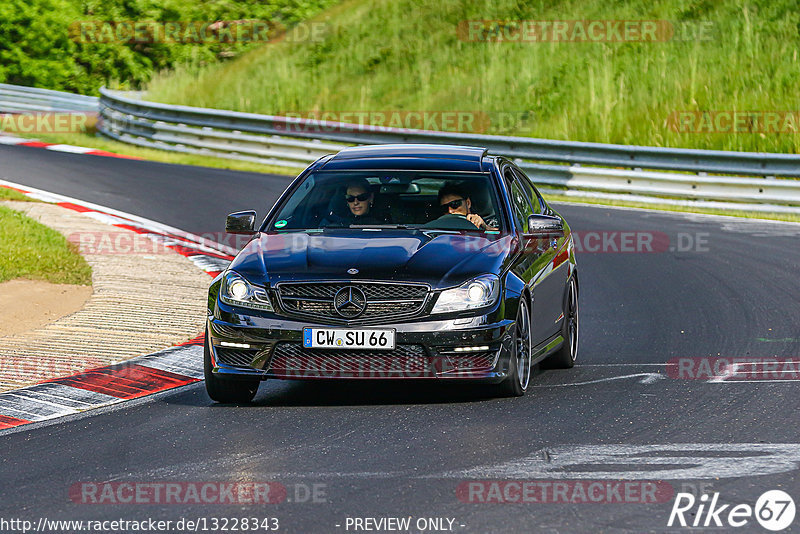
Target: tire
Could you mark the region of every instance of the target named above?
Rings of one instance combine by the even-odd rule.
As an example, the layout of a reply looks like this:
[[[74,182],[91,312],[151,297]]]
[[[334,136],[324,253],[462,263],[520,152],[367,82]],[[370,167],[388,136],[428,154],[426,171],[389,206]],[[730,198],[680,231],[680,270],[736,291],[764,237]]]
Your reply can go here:
[[[564,320],[562,328],[562,335],[564,338],[564,342],[558,351],[549,357],[543,362],[547,368],[554,369],[565,369],[572,368],[575,364],[577,356],[579,335],[579,323],[578,290],[577,284],[573,276],[568,283],[564,311]]]
[[[502,396],[513,396],[518,397],[524,395],[529,385],[531,374],[531,317],[526,297],[521,297],[517,317],[514,328],[512,353],[509,362],[509,375],[500,385],[500,392]]]
[[[225,379],[217,376],[212,372],[212,367],[208,333],[206,329],[204,341],[204,374],[206,391],[212,400],[221,403],[232,403],[236,404],[249,403],[256,395],[260,382],[258,379],[254,380],[250,379]]]

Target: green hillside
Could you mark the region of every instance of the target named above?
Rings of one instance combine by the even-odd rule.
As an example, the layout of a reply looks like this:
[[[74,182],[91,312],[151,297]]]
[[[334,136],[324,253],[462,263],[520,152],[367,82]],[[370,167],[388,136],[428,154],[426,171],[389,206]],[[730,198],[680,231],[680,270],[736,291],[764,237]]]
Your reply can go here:
[[[333,4],[337,0],[203,0],[192,2],[181,0],[3,0],[0,4],[0,82],[96,95],[99,87],[103,85],[134,89],[150,79],[154,72],[187,64],[202,66],[233,58],[254,46],[254,38],[247,41],[238,34],[234,37],[217,30],[204,31],[214,24],[230,27],[237,22],[266,21],[276,30],[291,26],[317,13],[323,8]],[[190,29],[198,27],[204,32],[173,32],[164,39],[159,31],[168,23],[182,23],[181,28]],[[143,33],[133,34],[136,22]]]
[[[328,9],[315,19],[326,23],[323,38],[262,46],[230,62],[197,68],[182,68],[159,75],[148,85],[150,100],[263,113],[326,111],[376,111],[384,118],[395,111],[465,111],[492,120],[485,133],[514,134],[548,138],[631,144],[757,151],[797,152],[800,145],[798,113],[800,13],[794,0],[719,1],[707,0],[666,0],[662,2],[543,1],[526,3],[507,0],[476,2],[457,0],[352,0]],[[673,29],[670,40],[654,42],[489,42],[459,37],[459,23],[472,20],[601,21],[656,21]],[[689,114],[688,128],[700,133],[678,133],[676,114],[695,110],[757,112],[755,128],[740,117],[728,129],[718,113],[710,116],[712,133]],[[772,113],[764,132],[760,125]]]

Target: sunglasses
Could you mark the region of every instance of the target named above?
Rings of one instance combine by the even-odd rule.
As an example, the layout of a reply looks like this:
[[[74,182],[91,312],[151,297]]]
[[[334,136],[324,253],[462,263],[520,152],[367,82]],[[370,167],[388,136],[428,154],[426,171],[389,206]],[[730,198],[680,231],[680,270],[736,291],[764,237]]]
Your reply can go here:
[[[457,199],[459,200],[454,200],[447,203],[443,204],[440,206],[443,210],[446,209],[456,209],[460,208],[465,201],[464,199]]]
[[[353,203],[357,200],[360,202],[364,202],[369,199],[370,195],[370,193],[361,193],[363,194],[355,195],[348,195],[345,197],[347,202],[349,203]]]

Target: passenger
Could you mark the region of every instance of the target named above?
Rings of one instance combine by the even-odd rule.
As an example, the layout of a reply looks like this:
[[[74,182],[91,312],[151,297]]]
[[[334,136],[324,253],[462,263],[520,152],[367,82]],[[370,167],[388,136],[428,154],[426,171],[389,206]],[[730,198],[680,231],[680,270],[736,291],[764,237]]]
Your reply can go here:
[[[348,207],[352,215],[352,219],[359,222],[353,222],[350,224],[370,224],[377,223],[377,219],[369,214],[374,202],[374,194],[371,190],[367,180],[361,179],[348,184],[345,197]],[[369,218],[369,222],[361,222],[368,220]]]
[[[462,215],[466,217],[468,221],[480,229],[493,231],[498,229],[498,219],[493,215],[484,220],[480,215],[471,212],[472,203],[468,192],[461,186],[455,183],[448,182],[439,190],[438,197],[439,205],[445,213]]]
[[[369,183],[366,179],[358,179],[348,183],[346,189],[344,199],[348,207],[348,211],[344,216],[340,216],[332,211],[326,217],[320,224],[321,227],[330,227],[356,225],[371,225],[380,224],[380,221],[371,213],[371,209],[374,203],[374,194],[371,190]]]

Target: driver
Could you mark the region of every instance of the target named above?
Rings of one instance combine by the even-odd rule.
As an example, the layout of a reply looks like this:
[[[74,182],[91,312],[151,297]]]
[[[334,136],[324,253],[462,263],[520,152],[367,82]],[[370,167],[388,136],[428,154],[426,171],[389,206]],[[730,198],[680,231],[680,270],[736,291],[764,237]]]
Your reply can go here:
[[[497,230],[498,222],[495,216],[487,217],[486,221],[479,215],[471,212],[472,203],[468,193],[461,185],[454,183],[447,183],[438,191],[438,198],[439,204],[444,213],[455,214],[464,216],[474,225],[479,229],[488,230]]]

